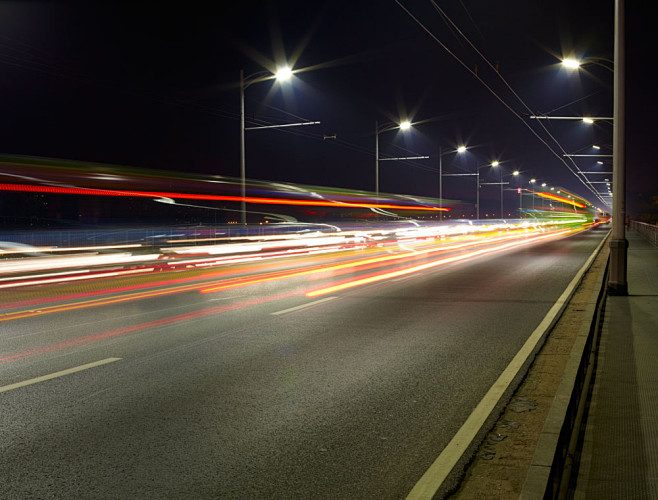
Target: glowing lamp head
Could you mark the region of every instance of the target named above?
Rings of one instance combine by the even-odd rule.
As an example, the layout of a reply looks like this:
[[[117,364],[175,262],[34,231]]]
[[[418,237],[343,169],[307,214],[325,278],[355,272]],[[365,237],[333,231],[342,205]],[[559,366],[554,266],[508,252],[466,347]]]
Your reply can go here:
[[[536,182],[536,178],[535,180],[534,178],[530,180],[530,183],[535,183]]]
[[[562,61],[562,64],[565,68],[570,69],[577,69],[579,68],[581,64],[578,60],[571,58],[567,58]]]
[[[499,164],[499,161],[493,161],[491,164],[492,167],[496,167],[499,166],[500,162]]]
[[[283,66],[278,69],[275,75],[276,79],[280,81],[286,81],[290,79],[293,73],[292,69],[287,66]]]
[[[594,122],[594,120],[590,118],[586,117],[584,117],[583,120],[584,123],[589,124],[593,124]]]
[[[464,146],[460,146],[457,148],[457,152],[459,153],[463,153],[468,149]]]
[[[521,173],[517,170],[515,170],[513,173],[514,176],[517,176]]]
[[[407,130],[411,128],[411,122],[409,121],[404,121],[400,123],[399,128],[402,130]]]

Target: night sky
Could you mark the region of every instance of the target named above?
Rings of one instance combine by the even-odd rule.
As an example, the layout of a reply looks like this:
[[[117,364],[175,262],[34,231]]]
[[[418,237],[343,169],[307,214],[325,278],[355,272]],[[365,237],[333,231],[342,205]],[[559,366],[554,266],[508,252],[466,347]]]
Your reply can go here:
[[[596,65],[571,74],[558,65],[561,56],[613,58],[614,1],[453,0],[400,2],[421,24],[393,0],[330,1],[130,3],[94,2],[0,2],[0,75],[1,108],[0,153],[89,161],[192,173],[239,176],[239,71],[250,75],[290,61],[297,72],[287,85],[267,80],[247,87],[244,100],[249,123],[322,122],[316,126],[246,132],[246,164],[248,178],[374,191],[374,121],[382,123],[407,118],[419,123],[409,132],[389,131],[379,135],[381,157],[431,155],[430,160],[380,162],[380,191],[438,197],[438,153],[465,143],[470,149],[466,155],[444,154],[443,172],[464,173],[498,159],[507,173],[519,168],[524,188],[531,178],[571,190],[603,206],[560,160],[562,153],[592,153],[591,144],[601,145],[601,153],[611,153],[612,123],[600,122],[590,127],[578,121],[555,120],[543,122],[559,146],[527,116],[530,111],[558,116],[612,116],[612,73]],[[653,92],[653,61],[648,59],[657,45],[649,27],[648,7],[627,1],[627,204],[629,214],[640,212],[658,191],[652,147],[658,137],[652,118],[658,110]],[[473,177],[444,179],[444,197],[475,202]],[[612,169],[610,162],[600,167],[590,158],[576,160],[581,170]],[[498,190],[482,187],[483,206],[497,204]],[[553,147],[555,155],[527,126]],[[476,49],[499,70],[491,69]]]

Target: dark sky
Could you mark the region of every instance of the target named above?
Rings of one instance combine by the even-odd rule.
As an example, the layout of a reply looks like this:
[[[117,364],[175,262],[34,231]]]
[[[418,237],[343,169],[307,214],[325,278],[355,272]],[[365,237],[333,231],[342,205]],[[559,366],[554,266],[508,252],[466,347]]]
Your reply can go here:
[[[601,122],[589,127],[577,121],[555,120],[543,123],[559,145],[536,123],[519,99],[534,112],[565,116],[612,116],[612,73],[596,65],[578,73],[568,73],[557,64],[562,54],[612,58],[614,1],[449,0],[445,1],[401,1],[433,35],[429,34],[394,0],[328,1],[269,1],[149,3],[75,2],[0,2],[0,78],[1,106],[0,153],[42,156],[239,177],[239,70],[249,75],[294,59],[294,69],[302,69],[288,85],[263,81],[247,88],[245,104],[248,117],[273,123],[320,121],[318,126],[247,132],[247,176],[257,179],[374,190],[374,125],[405,117],[421,123],[405,134],[393,131],[380,134],[381,156],[431,155],[431,159],[412,162],[389,161],[380,163],[380,191],[431,196],[438,196],[437,153],[464,143],[471,148],[465,156],[444,155],[444,172],[467,172],[498,158],[507,172],[520,168],[525,185],[531,177],[572,190],[596,203],[595,197],[560,160],[562,153],[590,153],[592,144],[612,147],[612,124]],[[658,134],[649,117],[656,113],[651,62],[647,57],[656,47],[650,30],[648,8],[627,1],[628,61],[627,89],[628,209],[632,213],[658,192],[651,153]],[[469,177],[444,179],[444,197],[474,201],[474,181]],[[582,170],[611,169],[611,164],[597,167],[592,158],[576,160]],[[474,50],[496,65],[511,90]],[[498,191],[483,189],[483,200],[496,201]],[[555,155],[524,123],[552,146]],[[488,88],[468,71],[477,67],[478,74]],[[452,27],[437,6],[457,25]]]

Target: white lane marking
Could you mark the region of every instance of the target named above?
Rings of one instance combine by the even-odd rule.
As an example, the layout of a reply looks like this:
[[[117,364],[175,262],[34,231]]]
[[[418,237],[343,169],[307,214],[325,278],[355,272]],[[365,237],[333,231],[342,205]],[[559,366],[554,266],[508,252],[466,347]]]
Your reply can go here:
[[[0,386],[0,393],[34,384],[64,376],[85,370],[120,360],[122,358],[107,358],[105,359],[71,368],[46,375],[8,385],[4,386]]]
[[[323,302],[335,299],[338,296],[332,296],[328,297],[311,302],[307,303],[297,306],[286,309],[271,313],[271,315],[279,315],[295,311],[316,305]]]
[[[534,351],[538,343],[543,337],[547,329],[551,328],[570,299],[572,294],[593,262],[608,237],[605,237],[578,272],[538,326],[473,411],[446,447],[430,466],[408,495],[406,500],[431,500],[467,449],[480,430],[502,396],[506,391],[528,358]]]

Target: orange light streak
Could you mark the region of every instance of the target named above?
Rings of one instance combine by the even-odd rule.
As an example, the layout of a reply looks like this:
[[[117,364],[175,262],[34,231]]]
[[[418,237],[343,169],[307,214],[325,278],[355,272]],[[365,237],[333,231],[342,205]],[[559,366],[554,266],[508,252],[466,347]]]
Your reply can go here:
[[[585,208],[585,205],[575,201],[575,200],[562,197],[553,194],[541,192],[535,192],[538,196],[563,202],[568,204],[573,205],[579,208]]]
[[[324,206],[354,208],[375,208],[405,210],[440,211],[451,211],[446,207],[433,207],[417,205],[399,205],[383,203],[362,203],[339,201],[304,200],[258,197],[245,197],[225,195],[216,195],[164,192],[154,192],[127,190],[116,190],[92,188],[80,188],[60,186],[44,186],[0,183],[0,190],[9,191],[47,193],[105,196],[115,196],[180,199],[245,202],[259,204],[289,205],[304,206]]]
[[[525,245],[541,240],[560,236],[571,232],[570,229],[556,233],[535,237],[528,240],[519,242],[515,241],[494,247],[477,250],[466,254],[440,259],[432,262],[400,270],[376,275],[365,278],[344,282],[340,284],[316,290],[306,293],[306,297],[314,297],[336,292],[355,287],[410,274],[450,263],[472,258],[484,254],[498,252],[513,247]]]

